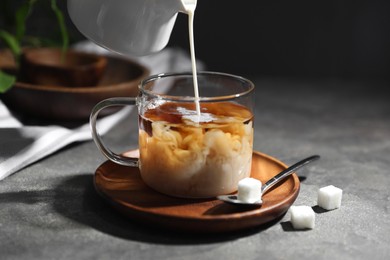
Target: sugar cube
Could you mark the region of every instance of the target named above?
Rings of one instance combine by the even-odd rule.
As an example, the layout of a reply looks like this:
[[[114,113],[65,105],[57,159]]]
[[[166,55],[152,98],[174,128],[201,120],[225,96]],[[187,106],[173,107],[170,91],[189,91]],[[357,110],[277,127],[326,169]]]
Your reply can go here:
[[[312,208],[308,206],[292,206],[290,207],[291,219],[291,223],[294,229],[313,229],[315,225],[315,214]]]
[[[342,194],[342,190],[332,185],[331,185],[318,189],[318,195],[317,202],[318,206],[324,209],[328,210],[332,210],[340,207],[341,205]]]
[[[238,199],[244,202],[251,203],[259,201],[261,201],[261,190],[262,182],[254,178],[245,178],[241,180],[240,180],[238,184]]]

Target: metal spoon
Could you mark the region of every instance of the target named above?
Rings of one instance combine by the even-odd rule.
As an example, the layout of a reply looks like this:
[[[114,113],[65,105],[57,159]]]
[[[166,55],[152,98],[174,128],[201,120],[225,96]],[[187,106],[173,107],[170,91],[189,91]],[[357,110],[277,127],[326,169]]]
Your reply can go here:
[[[261,193],[262,195],[267,191],[273,186],[282,180],[289,176],[298,169],[304,166],[309,163],[314,161],[320,158],[320,156],[318,155],[314,155],[309,157],[298,162],[284,170],[266,182],[261,188]],[[258,201],[252,202],[247,202],[239,200],[237,194],[232,194],[234,195],[225,195],[217,196],[218,199],[231,204],[249,206],[261,206],[262,204],[262,200],[260,197]]]

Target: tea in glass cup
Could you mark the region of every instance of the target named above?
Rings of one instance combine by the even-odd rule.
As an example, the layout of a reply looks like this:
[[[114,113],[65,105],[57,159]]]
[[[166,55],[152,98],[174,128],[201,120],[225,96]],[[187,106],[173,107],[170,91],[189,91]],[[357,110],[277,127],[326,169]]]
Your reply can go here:
[[[138,98],[114,98],[103,101],[96,105],[91,114],[92,131],[95,142],[104,155],[111,160],[117,163],[139,168],[142,180],[150,187],[159,192],[172,196],[188,198],[207,198],[230,193],[236,191],[238,182],[242,179],[250,176],[253,147],[253,96],[254,86],[252,82],[244,78],[230,74],[211,72],[201,72],[197,75],[200,98],[194,98],[193,89],[193,79],[191,73],[170,74],[163,74],[152,76],[141,82]],[[96,128],[96,119],[99,112],[106,107],[115,105],[134,105],[138,106],[139,128],[139,158],[130,158],[114,153],[103,144]],[[161,93],[155,89],[170,88],[169,93]]]

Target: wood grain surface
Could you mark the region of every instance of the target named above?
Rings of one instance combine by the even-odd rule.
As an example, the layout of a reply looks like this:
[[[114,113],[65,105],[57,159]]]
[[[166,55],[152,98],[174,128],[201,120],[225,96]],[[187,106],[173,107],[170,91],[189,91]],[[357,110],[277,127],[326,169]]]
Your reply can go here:
[[[300,186],[299,179],[295,173],[263,195],[263,204],[260,208],[246,207],[239,207],[224,203],[214,198],[206,199],[185,199],[168,196],[155,191],[144,184],[142,180],[138,169],[119,165],[107,160],[96,170],[94,179],[97,192],[115,208],[130,218],[148,225],[151,225],[188,232],[229,232],[259,226],[275,219],[284,214],[295,200],[298,195]],[[286,168],[285,164],[267,155],[255,151],[253,155],[251,176],[265,182],[273,176]]]

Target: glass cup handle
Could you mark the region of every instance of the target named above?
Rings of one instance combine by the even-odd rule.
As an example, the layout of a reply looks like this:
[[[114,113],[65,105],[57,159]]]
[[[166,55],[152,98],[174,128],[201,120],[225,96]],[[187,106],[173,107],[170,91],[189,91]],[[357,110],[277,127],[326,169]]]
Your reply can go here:
[[[116,153],[112,151],[106,146],[105,146],[99,133],[97,130],[97,119],[99,112],[108,107],[113,106],[136,106],[136,98],[129,98],[123,97],[125,98],[109,98],[102,101],[95,105],[91,112],[90,119],[90,123],[92,134],[93,139],[95,143],[99,149],[103,154],[105,156],[110,160],[118,164],[127,166],[138,167],[139,158],[126,157],[122,155]]]

